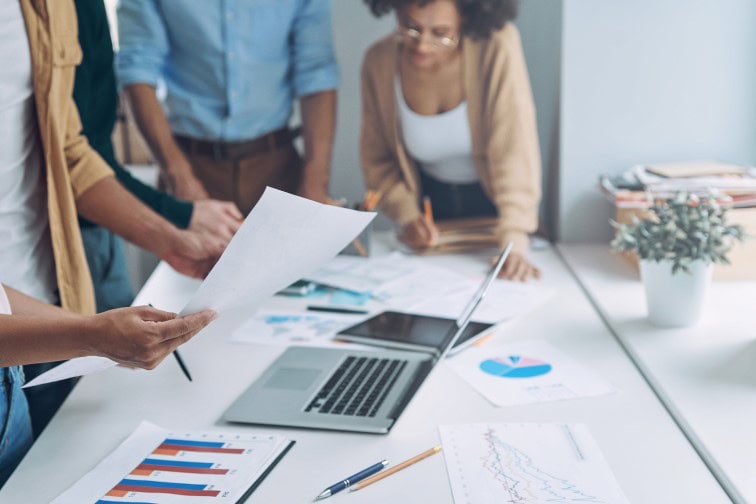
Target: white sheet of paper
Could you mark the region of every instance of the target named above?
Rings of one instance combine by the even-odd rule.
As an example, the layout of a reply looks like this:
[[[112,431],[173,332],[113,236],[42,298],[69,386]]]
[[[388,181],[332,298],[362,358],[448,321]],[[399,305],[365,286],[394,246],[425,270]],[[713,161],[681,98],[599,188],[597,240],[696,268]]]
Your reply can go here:
[[[613,387],[598,375],[544,341],[531,341],[499,342],[493,341],[479,346],[473,346],[446,359],[445,363],[475,389],[495,405],[500,406],[508,406],[603,395],[614,391]]]
[[[343,255],[336,257],[316,270],[310,272],[305,278],[320,284],[356,292],[374,292],[387,283],[403,276],[411,274],[415,265],[406,255],[395,252],[383,257],[367,258]]]
[[[115,450],[70,488],[54,500],[52,504],[75,504],[105,500],[109,502],[149,502],[157,504],[185,502],[189,501],[198,504],[216,502],[237,502],[275,459],[289,444],[289,440],[279,435],[226,432],[171,432],[148,422],[142,422],[138,428]],[[158,447],[169,438],[175,447],[182,441],[214,444],[213,451],[176,450],[174,455],[168,450],[160,451]],[[163,485],[160,493],[150,491],[150,484]],[[194,495],[181,495],[181,489],[193,491]],[[124,494],[126,488],[132,488],[128,493]],[[176,493],[170,492],[173,488],[177,489]]]
[[[447,470],[456,504],[478,504],[501,503],[538,504],[551,502],[570,503],[624,504],[628,502],[617,482],[598,445],[585,425],[545,424],[468,424],[439,427]]]
[[[473,320],[484,322],[495,323],[527,314],[548,301],[556,292],[554,288],[541,285],[537,282],[524,283],[501,280],[496,280],[491,285],[483,300],[474,313]],[[483,277],[479,279],[466,279],[452,292],[423,299],[422,302],[412,305],[410,309],[413,313],[442,317],[453,317],[461,313],[479,287]]]
[[[321,204],[268,187],[259,201],[242,225],[215,266],[179,315],[187,315],[206,309],[214,309],[219,317],[202,331],[203,336],[214,335],[220,337],[232,334],[268,299],[281,289],[310,273],[337,254],[377,215],[372,212],[361,212],[330,205]],[[43,374],[26,386],[31,386],[97,372],[115,366],[115,362],[92,364],[91,358],[74,359]]]
[[[89,374],[97,373],[116,366],[117,364],[109,359],[104,357],[89,356],[73,359],[65,362],[57,366],[38,376],[24,385],[23,388],[26,388]]]

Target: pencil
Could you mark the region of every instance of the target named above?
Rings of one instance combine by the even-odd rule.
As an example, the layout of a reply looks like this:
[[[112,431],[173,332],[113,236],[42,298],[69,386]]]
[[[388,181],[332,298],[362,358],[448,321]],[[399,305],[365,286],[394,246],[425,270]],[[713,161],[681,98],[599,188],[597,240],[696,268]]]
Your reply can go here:
[[[351,242],[358,254],[363,257],[368,257],[369,255],[367,250],[359,238],[356,238]]]
[[[365,197],[364,202],[363,208],[367,211],[371,211],[376,208],[382,196],[382,193],[378,191],[368,190]]]
[[[424,216],[428,224],[434,224],[433,214],[432,209],[430,197],[424,195],[423,202],[424,212]]]
[[[438,445],[403,462],[381,472],[358,483],[350,488],[350,491],[357,491],[388,476],[433,455],[441,451],[442,447]]]

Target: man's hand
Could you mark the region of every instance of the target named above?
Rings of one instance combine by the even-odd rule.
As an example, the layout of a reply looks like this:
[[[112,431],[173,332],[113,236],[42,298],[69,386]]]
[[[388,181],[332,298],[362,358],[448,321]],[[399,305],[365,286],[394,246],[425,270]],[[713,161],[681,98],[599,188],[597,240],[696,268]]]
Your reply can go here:
[[[431,247],[437,243],[439,238],[439,232],[437,227],[422,216],[403,226],[399,237],[401,241],[413,249],[417,250]]]
[[[238,230],[243,220],[243,216],[234,203],[215,200],[201,200],[194,202],[194,208],[189,226],[189,230],[195,232],[208,242],[216,243],[223,248],[228,244]]]
[[[214,318],[215,312],[208,310],[178,319],[176,314],[142,306],[112,310],[93,316],[88,326],[92,329],[90,338],[91,354],[103,356],[115,361],[124,366],[153,369],[169,354],[179,346],[187,341],[207,325]]]
[[[499,274],[499,278],[516,281],[524,282],[532,278],[537,279],[541,279],[541,273],[539,269],[529,263],[524,255],[516,252],[510,252],[510,253],[502,269]]]
[[[208,240],[199,233],[191,230],[178,230],[174,229],[165,240],[169,245],[157,255],[180,273],[195,278],[204,278],[209,272],[225,249],[227,242],[220,240]]]

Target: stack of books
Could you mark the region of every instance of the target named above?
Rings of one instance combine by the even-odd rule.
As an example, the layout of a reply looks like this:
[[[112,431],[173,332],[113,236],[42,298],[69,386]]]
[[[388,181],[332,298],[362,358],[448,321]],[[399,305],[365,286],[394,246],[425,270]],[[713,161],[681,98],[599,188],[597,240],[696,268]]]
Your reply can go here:
[[[637,165],[621,175],[613,176],[601,176],[599,185],[601,190],[617,208],[633,208],[637,209],[648,208],[653,198],[668,198],[681,191],[704,195],[714,191],[735,208],[747,208],[756,207],[756,168],[752,167],[713,161],[691,161],[687,162],[641,165]]]

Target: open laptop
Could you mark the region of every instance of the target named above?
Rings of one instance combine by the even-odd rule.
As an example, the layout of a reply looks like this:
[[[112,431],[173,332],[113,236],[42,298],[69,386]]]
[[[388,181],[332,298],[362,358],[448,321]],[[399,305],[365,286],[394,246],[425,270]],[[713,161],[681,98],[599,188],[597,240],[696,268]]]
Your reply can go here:
[[[269,366],[266,370],[224,413],[223,418],[231,422],[375,433],[387,433],[435,366],[442,360],[464,332],[474,312],[504,264],[512,247],[511,242],[502,252],[477,291],[447,334],[438,340],[444,344],[441,352],[422,352],[407,350],[390,350],[364,351],[332,348],[290,347]]]

